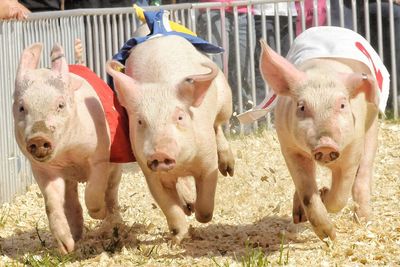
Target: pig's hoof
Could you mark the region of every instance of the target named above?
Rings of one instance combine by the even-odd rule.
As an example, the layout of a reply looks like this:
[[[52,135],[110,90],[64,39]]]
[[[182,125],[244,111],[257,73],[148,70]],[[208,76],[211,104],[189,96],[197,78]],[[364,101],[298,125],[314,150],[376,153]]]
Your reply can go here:
[[[207,223],[211,221],[213,216],[212,212],[210,213],[200,214],[197,212],[195,213],[196,219],[197,221],[201,223]]]
[[[187,204],[182,206],[183,210],[187,216],[190,216],[194,211],[194,204],[192,203],[187,203]]]
[[[182,240],[183,240],[189,236],[188,231],[189,230],[180,230],[176,228],[174,228],[170,230],[171,234],[171,242],[173,245],[177,245],[181,244]]]
[[[229,149],[225,151],[219,151],[218,154],[218,163],[219,171],[220,171],[222,175],[227,176],[228,174],[231,176],[235,175],[234,174],[234,165],[235,163],[233,155],[230,149]]]
[[[293,209],[293,213],[292,214],[293,218],[293,222],[296,224],[300,223],[305,222],[308,220],[304,210],[302,206],[300,205],[299,204],[296,208],[294,205]]]
[[[100,209],[88,209],[88,212],[89,214],[93,219],[97,219],[102,220],[107,217],[107,212],[105,208],[104,207]]]
[[[317,236],[322,240],[323,240],[326,238],[328,238],[332,240],[332,241],[336,239],[336,234],[334,226],[330,223],[325,225],[321,225],[318,227],[314,227],[314,230]]]
[[[62,238],[56,237],[58,245],[59,251],[63,254],[67,254],[73,251],[75,247],[75,242],[73,238],[69,235],[65,234]]]
[[[293,199],[293,211],[292,209],[293,222],[296,224],[300,223],[305,222],[308,220],[304,209],[296,193],[295,192]]]
[[[319,191],[320,196],[323,203],[325,203],[326,199],[327,196],[330,190],[328,187],[322,187]]]
[[[369,205],[367,203],[366,205],[358,206],[355,209],[355,216],[357,221],[366,220],[367,220],[371,217],[372,213],[372,211]]]

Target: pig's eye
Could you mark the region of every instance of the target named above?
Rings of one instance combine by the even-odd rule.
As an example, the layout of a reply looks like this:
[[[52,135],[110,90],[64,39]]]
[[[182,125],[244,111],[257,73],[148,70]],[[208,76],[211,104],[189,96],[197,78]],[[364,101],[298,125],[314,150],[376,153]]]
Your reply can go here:
[[[345,104],[341,104],[341,109],[344,109],[345,108]]]
[[[143,125],[142,120],[139,119],[138,122],[139,125],[142,125],[142,123]]]
[[[58,105],[58,109],[59,111],[63,109],[65,107],[65,103],[64,102],[60,102]]]
[[[22,106],[19,107],[19,112],[22,113],[25,111],[24,107]]]
[[[303,112],[305,111],[305,107],[304,104],[299,104],[298,107],[299,110]]]
[[[179,115],[178,120],[183,120],[183,116],[180,116]]]

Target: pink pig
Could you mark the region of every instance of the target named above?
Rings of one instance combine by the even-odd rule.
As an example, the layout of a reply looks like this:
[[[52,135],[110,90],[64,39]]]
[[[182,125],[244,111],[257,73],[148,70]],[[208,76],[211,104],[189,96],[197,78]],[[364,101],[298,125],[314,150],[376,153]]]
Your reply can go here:
[[[115,116],[115,105],[105,109],[98,95],[87,80],[69,72],[69,69],[84,69],[84,66],[67,66],[62,47],[55,45],[51,51],[52,69],[38,68],[42,48],[42,44],[37,43],[23,50],[18,69],[14,95],[13,111],[15,126],[15,137],[22,152],[30,161],[33,174],[39,186],[44,198],[50,229],[57,241],[60,251],[66,254],[74,249],[75,242],[81,238],[83,227],[83,219],[82,210],[78,197],[77,186],[79,182],[87,182],[85,190],[85,202],[91,217],[98,219],[103,219],[109,215],[118,215],[118,204],[117,193],[121,175],[121,169],[120,164],[110,162],[110,159],[115,159],[119,162],[123,162],[124,157],[114,158],[110,152],[113,145],[110,135],[121,137],[124,133],[119,129],[111,129],[104,113]],[[113,100],[113,92],[108,88],[109,94],[100,96]],[[86,74],[90,76],[96,76],[87,69]],[[134,160],[128,154],[127,159]],[[123,118],[116,116],[116,120]],[[126,146],[131,147],[129,141]],[[128,134],[126,130],[126,136],[128,141]],[[96,83],[101,86],[101,81]],[[102,86],[103,92],[107,92]]]
[[[362,58],[375,52],[359,36],[346,30],[328,27],[320,29],[310,29],[296,42],[289,53],[288,58],[301,63],[295,65],[275,52],[263,41],[260,61],[261,71],[264,78],[279,97],[275,109],[275,124],[283,155],[296,188],[293,201],[293,217],[294,223],[309,221],[318,237],[335,239],[335,230],[327,212],[338,212],[345,206],[351,193],[357,205],[356,210],[357,217],[368,217],[371,211],[369,202],[374,159],[377,146],[377,121],[379,97],[378,83],[374,77],[374,68],[369,68],[370,58]],[[332,172],[332,187],[318,190],[316,179],[316,163],[329,168]],[[349,57],[332,57],[327,54],[323,56],[323,45],[317,46],[318,41],[326,41],[328,50],[341,52],[350,46]],[[314,51],[318,56],[300,61],[301,57],[310,54]],[[360,46],[361,42],[370,49],[368,54]],[[340,41],[333,40],[332,36]]]
[[[151,39],[134,47],[131,51],[126,63],[125,73],[117,72],[123,66],[115,61],[108,62],[107,71],[113,78],[120,103],[128,110],[131,144],[136,158],[145,176],[152,195],[166,216],[169,228],[173,236],[173,242],[179,243],[188,233],[188,227],[185,216],[194,212],[197,220],[204,223],[208,222],[213,218],[214,198],[219,168],[222,174],[232,176],[234,169],[234,159],[229,144],[225,138],[221,125],[230,118],[232,110],[231,90],[223,74],[210,59],[196,50],[193,45],[181,37],[175,36],[165,36]]]

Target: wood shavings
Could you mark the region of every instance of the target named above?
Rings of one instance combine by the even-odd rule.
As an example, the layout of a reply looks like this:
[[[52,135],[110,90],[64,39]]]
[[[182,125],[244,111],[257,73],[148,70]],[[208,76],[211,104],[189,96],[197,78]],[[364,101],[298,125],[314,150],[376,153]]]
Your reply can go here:
[[[337,237],[334,242],[327,240],[327,244],[317,238],[309,223],[293,225],[291,217],[294,187],[281,153],[275,131],[269,130],[247,136],[235,137],[230,140],[236,160],[235,176],[227,178],[220,175],[217,188],[213,220],[206,224],[199,224],[193,216],[187,218],[190,225],[190,239],[185,240],[181,246],[170,246],[166,220],[160,209],[156,205],[148,190],[144,177],[136,165],[132,164],[126,166],[119,192],[122,221],[116,222],[101,222],[90,218],[83,204],[85,227],[83,238],[78,244],[75,252],[67,256],[59,256],[55,242],[49,231],[43,198],[36,184],[31,186],[26,194],[16,197],[12,203],[7,203],[0,207],[0,265],[29,264],[29,260],[36,260],[43,264],[47,258],[67,266],[189,266],[243,266],[244,260],[259,254],[259,250],[274,267],[288,254],[288,266],[359,266],[363,264],[371,266],[400,265],[400,211],[398,204],[400,197],[400,124],[381,122],[379,135],[379,147],[376,159],[371,203],[374,215],[370,221],[353,219],[355,203],[350,200],[347,206],[339,213],[329,215],[337,228]],[[319,186],[329,186],[330,182],[329,173],[320,167],[317,171]],[[82,204],[84,187],[80,184],[79,191]],[[118,230],[118,239],[114,234]]]

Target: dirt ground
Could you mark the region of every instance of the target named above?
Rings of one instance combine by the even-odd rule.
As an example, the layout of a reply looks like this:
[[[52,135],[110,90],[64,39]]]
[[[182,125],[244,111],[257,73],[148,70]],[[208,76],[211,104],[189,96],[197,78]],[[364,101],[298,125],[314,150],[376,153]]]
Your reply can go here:
[[[170,246],[166,220],[149,193],[143,176],[134,164],[127,166],[120,189],[120,202],[123,221],[111,225],[90,219],[85,209],[85,227],[83,240],[78,243],[76,251],[66,256],[59,255],[49,229],[42,196],[36,185],[31,186],[26,194],[16,197],[12,203],[4,204],[0,209],[0,265],[16,266],[25,264],[35,266],[52,266],[56,265],[77,266],[245,266],[287,265],[320,266],[400,265],[400,124],[384,122],[381,126],[373,187],[372,204],[374,215],[370,222],[359,222],[354,217],[352,200],[340,213],[330,215],[337,229],[337,240],[332,243],[324,243],[316,237],[308,223],[294,225],[291,221],[291,210],[294,187],[280,152],[275,131],[269,130],[239,138],[233,138],[231,142],[236,158],[236,172],[234,177],[228,178],[220,176],[217,189],[215,211],[213,221],[204,225],[196,222],[193,216],[187,218],[191,225],[191,238],[183,242],[181,246]],[[329,184],[330,177],[326,171],[318,170],[318,181],[321,186]]]

